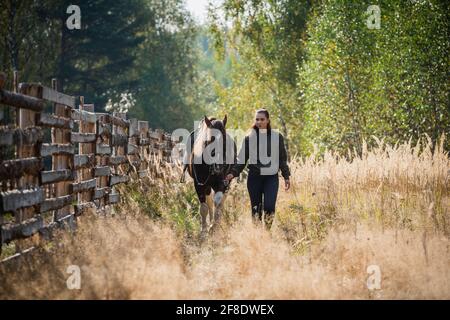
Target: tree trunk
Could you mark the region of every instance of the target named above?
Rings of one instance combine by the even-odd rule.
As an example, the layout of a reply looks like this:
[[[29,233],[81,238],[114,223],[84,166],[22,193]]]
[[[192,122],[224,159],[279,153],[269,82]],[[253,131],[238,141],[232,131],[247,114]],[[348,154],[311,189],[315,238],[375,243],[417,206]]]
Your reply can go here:
[[[360,132],[361,128],[359,116],[359,113],[355,104],[355,95],[353,87],[351,81],[350,75],[347,66],[346,71],[346,78],[345,76],[348,92],[348,106],[351,111],[352,115],[351,120],[354,133],[354,137],[352,143],[351,143],[354,148],[355,146],[359,154],[362,149],[360,148],[361,142],[362,144]]]
[[[14,0],[9,0],[8,23],[8,32],[7,41],[8,49],[10,53],[10,60],[13,71],[19,70],[18,48],[17,37],[14,28],[14,23],[16,16],[16,11],[17,5]]]
[[[58,79],[59,88],[57,88],[58,91],[63,92],[64,92],[65,82],[66,78],[65,71],[66,62],[67,44],[67,31],[65,22],[65,18],[63,15],[61,18],[61,36],[60,51],[58,64],[57,81]]]

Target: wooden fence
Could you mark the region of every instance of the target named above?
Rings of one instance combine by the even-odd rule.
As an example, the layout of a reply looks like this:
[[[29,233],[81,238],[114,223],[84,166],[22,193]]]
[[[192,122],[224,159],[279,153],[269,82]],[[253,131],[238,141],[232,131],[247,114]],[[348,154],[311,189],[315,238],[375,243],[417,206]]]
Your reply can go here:
[[[96,113],[93,104],[86,104],[83,97],[77,98],[57,91],[57,82],[53,79],[51,88],[40,84],[28,83],[17,84],[16,73],[12,91],[4,90],[5,76],[0,73],[0,109],[8,108],[12,109],[14,123],[0,126],[0,251],[3,244],[13,241],[18,244],[20,240],[35,237],[49,239],[55,228],[73,228],[77,217],[86,212],[88,208],[103,209],[120,201],[120,197],[115,189],[116,185],[128,182],[133,171],[138,177],[147,176],[157,162],[169,161],[172,148],[174,144],[170,135],[160,130],[150,130],[147,121],[128,119],[124,113]],[[19,247],[17,255],[22,252]]]

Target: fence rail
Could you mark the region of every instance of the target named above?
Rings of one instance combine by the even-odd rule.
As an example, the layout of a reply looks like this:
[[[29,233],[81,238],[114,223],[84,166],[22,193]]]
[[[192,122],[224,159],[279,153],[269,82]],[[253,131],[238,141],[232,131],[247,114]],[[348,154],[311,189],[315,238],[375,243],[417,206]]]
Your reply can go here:
[[[37,236],[48,239],[55,228],[64,227],[74,228],[76,217],[84,214],[88,208],[103,209],[120,201],[120,196],[114,187],[119,184],[128,182],[133,171],[139,177],[145,177],[159,163],[169,161],[172,148],[175,144],[170,135],[161,130],[150,130],[147,120],[127,119],[126,113],[103,113],[95,112],[94,104],[86,104],[82,96],[78,98],[57,91],[57,82],[53,79],[51,88],[36,83],[18,83],[15,77],[13,91],[4,90],[5,76],[0,73],[0,108],[14,107],[14,123],[0,126],[0,254],[3,244]],[[52,103],[52,112],[46,112],[47,103]]]

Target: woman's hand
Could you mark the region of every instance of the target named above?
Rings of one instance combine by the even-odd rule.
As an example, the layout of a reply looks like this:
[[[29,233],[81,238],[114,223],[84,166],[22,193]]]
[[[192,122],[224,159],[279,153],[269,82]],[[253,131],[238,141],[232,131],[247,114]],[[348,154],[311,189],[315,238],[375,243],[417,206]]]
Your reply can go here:
[[[231,181],[234,177],[235,176],[231,173],[229,173],[225,178],[226,181]]]
[[[290,188],[290,180],[289,179],[285,179],[285,191],[288,191]]]

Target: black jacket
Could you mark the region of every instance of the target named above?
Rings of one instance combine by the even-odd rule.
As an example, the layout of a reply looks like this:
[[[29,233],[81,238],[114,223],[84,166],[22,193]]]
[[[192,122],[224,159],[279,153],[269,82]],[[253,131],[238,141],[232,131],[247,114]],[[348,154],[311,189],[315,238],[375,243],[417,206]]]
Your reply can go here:
[[[231,168],[230,172],[236,177],[243,171],[247,164],[249,159],[250,151],[250,137],[252,134],[256,134],[256,141],[259,142],[260,134],[258,129],[254,129],[251,133],[244,137],[238,158],[238,162]],[[284,142],[284,138],[281,133],[273,130],[267,130],[267,138],[269,142],[272,135],[278,135],[279,137],[278,149],[279,161],[279,166],[278,170],[281,170],[281,173],[284,179],[288,179],[290,175],[290,171],[287,162],[287,153],[286,148]],[[253,152],[257,152],[257,163],[249,163],[248,166],[249,170],[249,174],[254,174],[261,175],[261,167],[268,167],[268,164],[265,165],[260,162],[259,155],[259,150],[253,150]],[[271,143],[267,143],[267,152],[269,157],[271,157]],[[261,144],[257,143],[256,145],[258,146]]]

